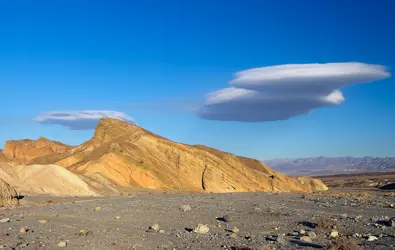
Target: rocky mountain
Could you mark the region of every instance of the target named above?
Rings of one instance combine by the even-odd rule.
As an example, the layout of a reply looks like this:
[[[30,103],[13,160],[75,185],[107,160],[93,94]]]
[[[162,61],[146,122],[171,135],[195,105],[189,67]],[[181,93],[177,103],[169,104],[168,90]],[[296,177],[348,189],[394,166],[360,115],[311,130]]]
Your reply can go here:
[[[10,162],[16,164],[30,164],[32,160],[38,157],[45,156],[55,153],[61,153],[71,148],[71,147],[62,143],[54,141],[49,140],[41,136],[38,140],[29,140],[29,139],[13,141],[7,141],[3,150],[0,154],[0,159],[5,158]]]
[[[312,158],[284,159],[266,160],[265,163],[274,169],[290,175],[305,175],[312,176],[325,175],[338,174],[362,172],[370,172],[391,171],[395,171],[395,157],[320,157],[310,157]]]
[[[174,142],[134,125],[114,119],[104,118],[99,122],[92,138],[78,146],[72,147],[56,142],[48,142],[49,140],[40,138],[36,141],[27,140],[7,142],[3,153],[10,162],[21,164],[56,165],[64,168],[84,180],[94,178],[97,184],[107,182],[116,187],[159,189],[180,191],[199,192],[237,192],[260,191],[299,192],[310,192],[316,190],[327,190],[326,186],[319,180],[307,177],[295,178],[287,176],[272,169],[260,161],[238,156],[201,145],[188,145]]]

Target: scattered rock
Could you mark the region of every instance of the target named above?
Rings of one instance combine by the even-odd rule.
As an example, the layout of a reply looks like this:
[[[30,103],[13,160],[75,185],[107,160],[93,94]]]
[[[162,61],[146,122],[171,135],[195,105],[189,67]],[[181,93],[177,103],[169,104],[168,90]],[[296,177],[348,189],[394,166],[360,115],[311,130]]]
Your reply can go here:
[[[181,208],[181,210],[185,211],[183,212],[190,211],[191,210],[191,206],[189,205],[182,205]]]
[[[303,229],[301,229],[297,232],[301,235],[305,235],[306,233],[307,232]]]
[[[46,220],[39,220],[38,222],[41,224],[46,224],[50,221]]]
[[[347,219],[348,217],[349,216],[345,213],[343,214],[342,214],[339,216],[343,219]]]
[[[301,241],[310,243],[313,242],[311,238],[308,236],[304,236],[300,237],[300,239]]]
[[[353,219],[356,221],[361,220],[363,216],[362,215],[358,215]]]
[[[237,233],[241,231],[236,227],[235,226],[232,230],[233,233]]]
[[[209,230],[208,226],[202,224],[198,224],[198,225],[194,230],[195,233],[202,234],[206,234],[210,231]]]
[[[298,236],[299,234],[299,232],[297,231],[293,231],[293,232],[288,235],[291,236]]]
[[[94,210],[96,211],[100,211],[102,209],[99,205],[98,207],[95,207]]]
[[[163,230],[159,230],[159,233],[163,233],[162,234],[166,232]]]
[[[115,216],[116,221],[117,220],[120,220],[121,218],[121,216]]]
[[[228,236],[234,239],[237,238],[237,234],[235,233],[233,233]]]
[[[0,223],[8,223],[10,220],[10,218],[2,218],[4,219],[0,219]]]
[[[333,229],[329,235],[330,238],[338,238],[339,234],[338,231],[334,230]]]
[[[75,233],[75,235],[82,236],[87,236],[93,233],[90,231],[86,231],[82,229],[78,232],[80,233]]]
[[[20,234],[21,233],[26,233],[26,228],[22,227],[19,229]]]
[[[62,241],[58,243],[58,247],[63,248],[67,246],[67,243],[64,241]]]
[[[287,243],[288,242],[285,236],[279,235],[278,235],[276,239],[276,242],[283,245]]]
[[[315,232],[311,231],[310,231],[306,234],[312,239],[317,239],[317,236]]]
[[[388,226],[393,227],[395,227],[395,217],[393,217],[389,219],[388,222]]]
[[[357,233],[355,233],[351,236],[354,238],[361,238],[361,235]]]
[[[155,232],[159,231],[160,227],[156,222],[154,225],[153,223],[152,227],[151,225],[147,231],[150,232]]]
[[[367,239],[367,241],[375,241],[379,239],[375,236],[369,236]]]

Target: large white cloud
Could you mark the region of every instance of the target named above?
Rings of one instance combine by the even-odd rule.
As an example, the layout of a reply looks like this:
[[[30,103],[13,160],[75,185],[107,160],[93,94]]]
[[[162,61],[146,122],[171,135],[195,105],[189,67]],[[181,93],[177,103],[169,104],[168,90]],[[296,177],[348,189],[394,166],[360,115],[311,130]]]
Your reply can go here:
[[[223,89],[207,94],[204,105],[198,111],[198,115],[204,119],[253,122],[283,120],[299,115],[311,113],[314,109],[337,105],[345,100],[339,89],[351,85],[370,82],[390,77],[391,75],[384,66],[353,62],[347,63],[306,64],[293,64],[256,68],[239,72],[235,74],[235,78],[230,83],[231,87]]]
[[[94,129],[97,124],[99,119],[105,117],[109,118],[113,118],[125,121],[135,124],[135,120],[131,117],[124,113],[115,111],[99,110],[88,110],[86,111],[57,111],[47,112],[40,115],[34,118],[35,121],[44,124],[56,124],[61,125],[67,127],[72,130],[87,130]]]

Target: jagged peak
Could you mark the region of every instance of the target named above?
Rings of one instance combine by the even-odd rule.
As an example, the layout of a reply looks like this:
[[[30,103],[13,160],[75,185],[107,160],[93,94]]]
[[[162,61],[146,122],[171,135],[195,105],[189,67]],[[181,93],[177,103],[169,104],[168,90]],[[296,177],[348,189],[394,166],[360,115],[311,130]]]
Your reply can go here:
[[[65,144],[58,141],[51,140],[45,137],[41,136],[36,140],[28,139],[10,140],[6,141],[5,144],[5,145],[10,144],[17,144],[26,143],[35,145],[37,143],[56,144],[65,146],[69,146]]]
[[[50,143],[55,141],[52,141],[42,136],[40,136],[36,141],[36,142],[41,143]]]
[[[112,118],[101,118],[98,123],[95,130],[93,139],[97,141],[104,142],[112,140],[125,134],[130,134],[132,133],[144,131],[145,130],[136,125],[120,120]]]
[[[53,145],[55,144],[59,146],[69,147],[69,145],[63,143],[58,141],[52,140],[49,139],[43,136],[41,136],[35,141],[40,144]]]

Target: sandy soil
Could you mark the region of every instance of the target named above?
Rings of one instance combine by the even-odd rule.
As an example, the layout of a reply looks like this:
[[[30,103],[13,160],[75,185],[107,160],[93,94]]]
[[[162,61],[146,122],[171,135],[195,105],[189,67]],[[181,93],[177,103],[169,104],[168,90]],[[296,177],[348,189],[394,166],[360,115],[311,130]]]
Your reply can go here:
[[[387,224],[390,218],[395,216],[395,194],[387,192],[376,192],[370,197],[366,193],[360,197],[356,194],[347,196],[337,191],[330,193],[312,195],[257,193],[204,194],[168,194],[143,192],[133,196],[113,198],[83,198],[25,197],[20,208],[0,210],[0,219],[10,218],[9,222],[0,222],[0,249],[59,249],[58,243],[66,243],[65,249],[235,249],[239,246],[250,247],[245,249],[264,249],[265,245],[269,249],[299,249],[330,248],[330,240],[327,235],[333,230],[322,223],[328,221],[333,224],[342,238],[349,237],[360,245],[361,249],[395,249],[395,228]],[[292,232],[301,230],[317,233],[317,239],[313,239],[313,243],[304,243],[298,240],[303,234]],[[207,225],[210,231],[206,234],[200,234],[193,231],[199,223]],[[217,219],[229,214],[230,221],[226,222]],[[159,230],[147,230],[155,223],[159,224]],[[181,207],[188,204],[191,209],[185,212]],[[379,238],[373,241],[367,240],[370,235]],[[238,227],[239,231],[232,235],[233,227]],[[22,226],[28,232],[19,232]],[[98,212],[94,209],[98,207],[102,208]],[[39,223],[46,219],[48,223]],[[278,235],[286,235],[276,239]]]

